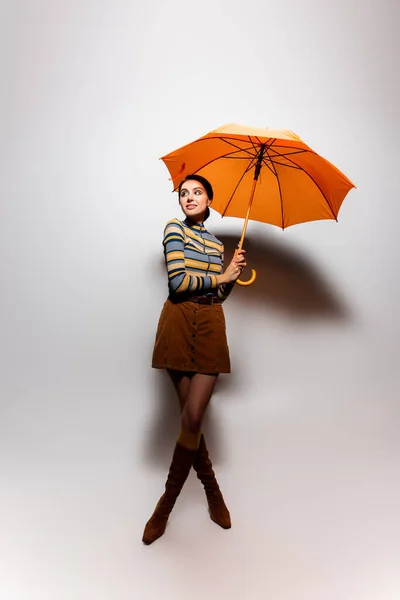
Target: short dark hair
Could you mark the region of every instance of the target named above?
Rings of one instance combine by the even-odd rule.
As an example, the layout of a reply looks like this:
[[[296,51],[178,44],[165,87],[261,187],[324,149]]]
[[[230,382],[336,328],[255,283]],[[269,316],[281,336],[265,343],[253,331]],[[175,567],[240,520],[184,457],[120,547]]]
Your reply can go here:
[[[209,181],[200,175],[195,174],[191,174],[186,176],[179,186],[178,191],[178,195],[180,198],[181,189],[183,185],[186,181],[193,180],[201,183],[205,190],[209,199],[212,200],[214,195],[212,186]],[[204,221],[208,219],[210,215],[210,211],[209,207],[207,207],[204,218]]]

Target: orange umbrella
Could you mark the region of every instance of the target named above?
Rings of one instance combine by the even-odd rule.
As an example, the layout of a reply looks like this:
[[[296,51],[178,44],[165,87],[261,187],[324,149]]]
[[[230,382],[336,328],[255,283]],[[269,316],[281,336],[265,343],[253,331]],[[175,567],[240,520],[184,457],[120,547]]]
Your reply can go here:
[[[355,185],[333,165],[306,145],[297,135],[290,131],[251,128],[235,124],[228,124],[207,134],[191,143],[172,152],[162,158],[170,173],[175,191],[186,175],[197,173],[210,180],[214,189],[212,208],[222,215],[245,219],[238,250],[242,248],[249,219],[275,225],[283,229],[302,222],[329,219],[337,220],[337,216],[345,196]],[[251,285],[257,276],[253,269],[252,276],[248,282],[238,281],[241,285]]]

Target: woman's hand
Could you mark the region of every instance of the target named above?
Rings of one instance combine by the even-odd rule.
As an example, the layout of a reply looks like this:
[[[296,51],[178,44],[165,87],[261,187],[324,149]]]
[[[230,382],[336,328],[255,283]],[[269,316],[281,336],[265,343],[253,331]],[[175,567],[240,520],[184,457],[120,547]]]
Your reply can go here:
[[[247,265],[246,260],[244,255],[246,251],[244,250],[237,250],[231,262],[228,266],[222,276],[216,276],[220,279],[219,283],[228,283],[235,282],[239,277]]]

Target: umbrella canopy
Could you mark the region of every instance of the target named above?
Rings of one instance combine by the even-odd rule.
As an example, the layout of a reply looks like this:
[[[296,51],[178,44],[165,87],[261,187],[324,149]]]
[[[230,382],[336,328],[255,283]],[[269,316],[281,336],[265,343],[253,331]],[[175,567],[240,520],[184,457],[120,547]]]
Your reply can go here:
[[[342,203],[346,195],[355,185],[336,167],[309,147],[293,131],[260,129],[233,124],[228,124],[162,157],[170,173],[175,191],[188,174],[200,174],[210,181],[214,189],[212,208],[224,216],[244,218],[245,222],[239,246],[241,248],[249,219],[274,225],[283,229],[299,223],[317,220],[332,219],[336,220]]]

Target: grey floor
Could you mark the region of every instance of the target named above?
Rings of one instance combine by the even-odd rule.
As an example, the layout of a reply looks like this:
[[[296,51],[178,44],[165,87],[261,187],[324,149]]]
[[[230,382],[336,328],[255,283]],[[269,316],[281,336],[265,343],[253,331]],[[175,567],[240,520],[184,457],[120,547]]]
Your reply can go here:
[[[233,397],[227,380],[220,381],[205,427],[218,477],[232,514],[233,528],[225,532],[209,520],[202,487],[192,473],[175,508],[165,535],[149,548],[140,544],[143,527],[162,491],[177,426],[177,412],[172,394],[161,374],[148,373],[147,406],[138,410],[138,396],[128,381],[85,379],[61,390],[49,380],[47,386],[14,389],[13,402],[2,402],[0,509],[0,597],[5,600],[82,600],[93,597],[99,600],[208,598],[298,600],[397,600],[400,596],[400,507],[398,403],[383,380],[383,363],[370,373],[353,361],[345,368],[346,356],[341,363],[342,375],[327,386],[320,370],[320,380],[307,387],[296,399],[285,382],[271,386],[269,399],[264,392],[265,379],[252,384],[251,399],[242,394]]]

